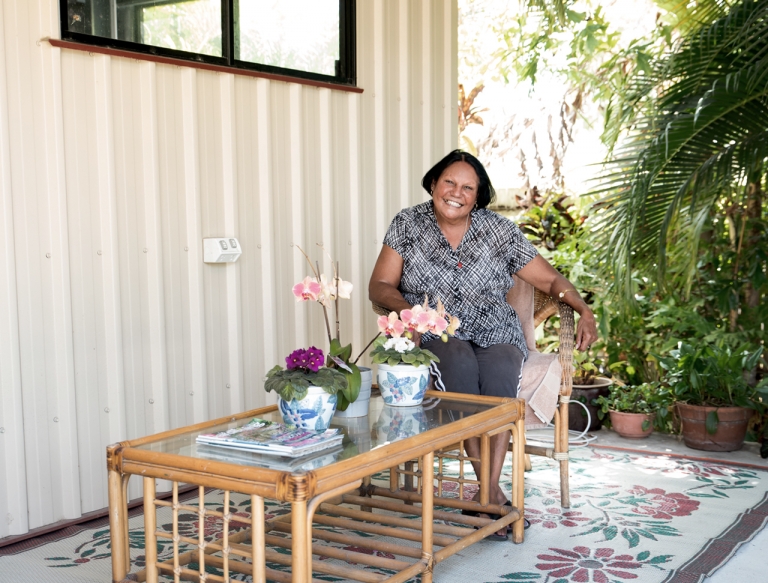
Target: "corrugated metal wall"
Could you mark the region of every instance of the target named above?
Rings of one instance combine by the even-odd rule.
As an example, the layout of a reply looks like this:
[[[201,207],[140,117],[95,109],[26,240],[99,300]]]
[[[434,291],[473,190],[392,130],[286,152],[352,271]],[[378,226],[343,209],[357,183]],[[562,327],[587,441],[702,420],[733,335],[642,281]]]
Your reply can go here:
[[[297,346],[326,345],[320,306],[295,303],[290,288],[308,272],[298,244],[320,260],[319,242],[341,264],[342,276],[355,284],[353,300],[342,303],[342,339],[361,349],[374,332],[375,320],[367,302],[367,282],[389,221],[400,208],[425,200],[418,181],[428,167],[456,144],[456,0],[358,0],[358,94],[56,48],[44,40],[59,37],[57,0],[0,0],[0,387],[0,539],[107,506],[105,445],[272,402],[262,389],[264,373]],[[245,251],[236,264],[207,265],[202,262],[203,237],[237,236]],[[140,494],[138,481],[131,486],[131,498]]]

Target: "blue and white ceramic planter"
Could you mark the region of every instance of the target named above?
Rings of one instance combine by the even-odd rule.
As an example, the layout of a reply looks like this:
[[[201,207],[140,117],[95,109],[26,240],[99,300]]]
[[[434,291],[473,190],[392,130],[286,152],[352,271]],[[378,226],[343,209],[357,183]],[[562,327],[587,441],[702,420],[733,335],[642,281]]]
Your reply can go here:
[[[321,387],[310,386],[304,399],[298,400],[285,401],[278,396],[278,408],[285,425],[316,431],[324,431],[328,429],[336,408],[337,396],[326,393]]]
[[[415,366],[405,364],[400,364],[393,366],[385,364],[378,364],[377,382],[384,401],[387,405],[408,407],[421,404],[428,385],[429,377],[429,365]]]

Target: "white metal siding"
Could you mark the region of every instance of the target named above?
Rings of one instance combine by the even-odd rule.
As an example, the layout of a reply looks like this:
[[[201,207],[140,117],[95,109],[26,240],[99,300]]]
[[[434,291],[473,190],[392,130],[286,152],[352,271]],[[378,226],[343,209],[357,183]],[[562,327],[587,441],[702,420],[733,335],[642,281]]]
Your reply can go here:
[[[425,200],[419,178],[456,143],[456,0],[358,0],[358,82],[361,94],[56,48],[43,39],[58,36],[57,0],[0,0],[0,539],[106,507],[105,445],[265,404],[274,399],[263,391],[263,374],[294,348],[311,343],[327,346],[320,306],[295,303],[289,288],[309,272],[297,244],[331,270],[316,242],[341,264],[341,275],[354,283],[353,300],[341,302],[342,340],[360,351],[375,332],[375,321],[367,300],[367,282],[389,221],[400,208]],[[203,237],[238,236],[244,253],[236,264],[202,264]],[[131,498],[140,495],[140,483],[132,482]]]

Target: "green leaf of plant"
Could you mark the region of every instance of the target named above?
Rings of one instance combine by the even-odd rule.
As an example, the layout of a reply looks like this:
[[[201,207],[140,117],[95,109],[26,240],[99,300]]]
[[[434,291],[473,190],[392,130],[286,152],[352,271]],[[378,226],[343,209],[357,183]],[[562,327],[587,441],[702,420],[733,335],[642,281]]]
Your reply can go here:
[[[361,373],[359,367],[351,363],[347,363],[352,370],[352,373],[347,372],[343,372],[347,382],[347,386],[340,391],[342,399],[337,402],[337,409],[342,411],[346,410],[347,405],[355,401],[359,395],[361,384]]]
[[[583,21],[586,16],[585,13],[578,12],[568,9],[565,10],[565,11],[568,18],[571,22],[575,23],[579,23]]]

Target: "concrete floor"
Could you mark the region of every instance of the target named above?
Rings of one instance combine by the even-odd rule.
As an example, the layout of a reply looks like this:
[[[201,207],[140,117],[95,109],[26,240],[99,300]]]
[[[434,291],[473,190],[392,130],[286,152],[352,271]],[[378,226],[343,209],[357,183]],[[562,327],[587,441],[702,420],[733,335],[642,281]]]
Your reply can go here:
[[[679,437],[655,433],[643,440],[628,440],[620,437],[612,431],[604,429],[593,433],[597,439],[591,443],[595,445],[662,453],[679,454],[691,459],[720,460],[731,463],[737,462],[768,469],[768,459],[761,459],[757,443],[747,443],[742,450],[734,452],[707,452],[688,448]],[[707,583],[732,583],[736,581],[747,581],[751,583],[759,583],[768,581],[766,570],[767,563],[765,558],[768,547],[768,528],[763,528],[753,539],[740,547],[734,557],[712,575],[703,580]]]

